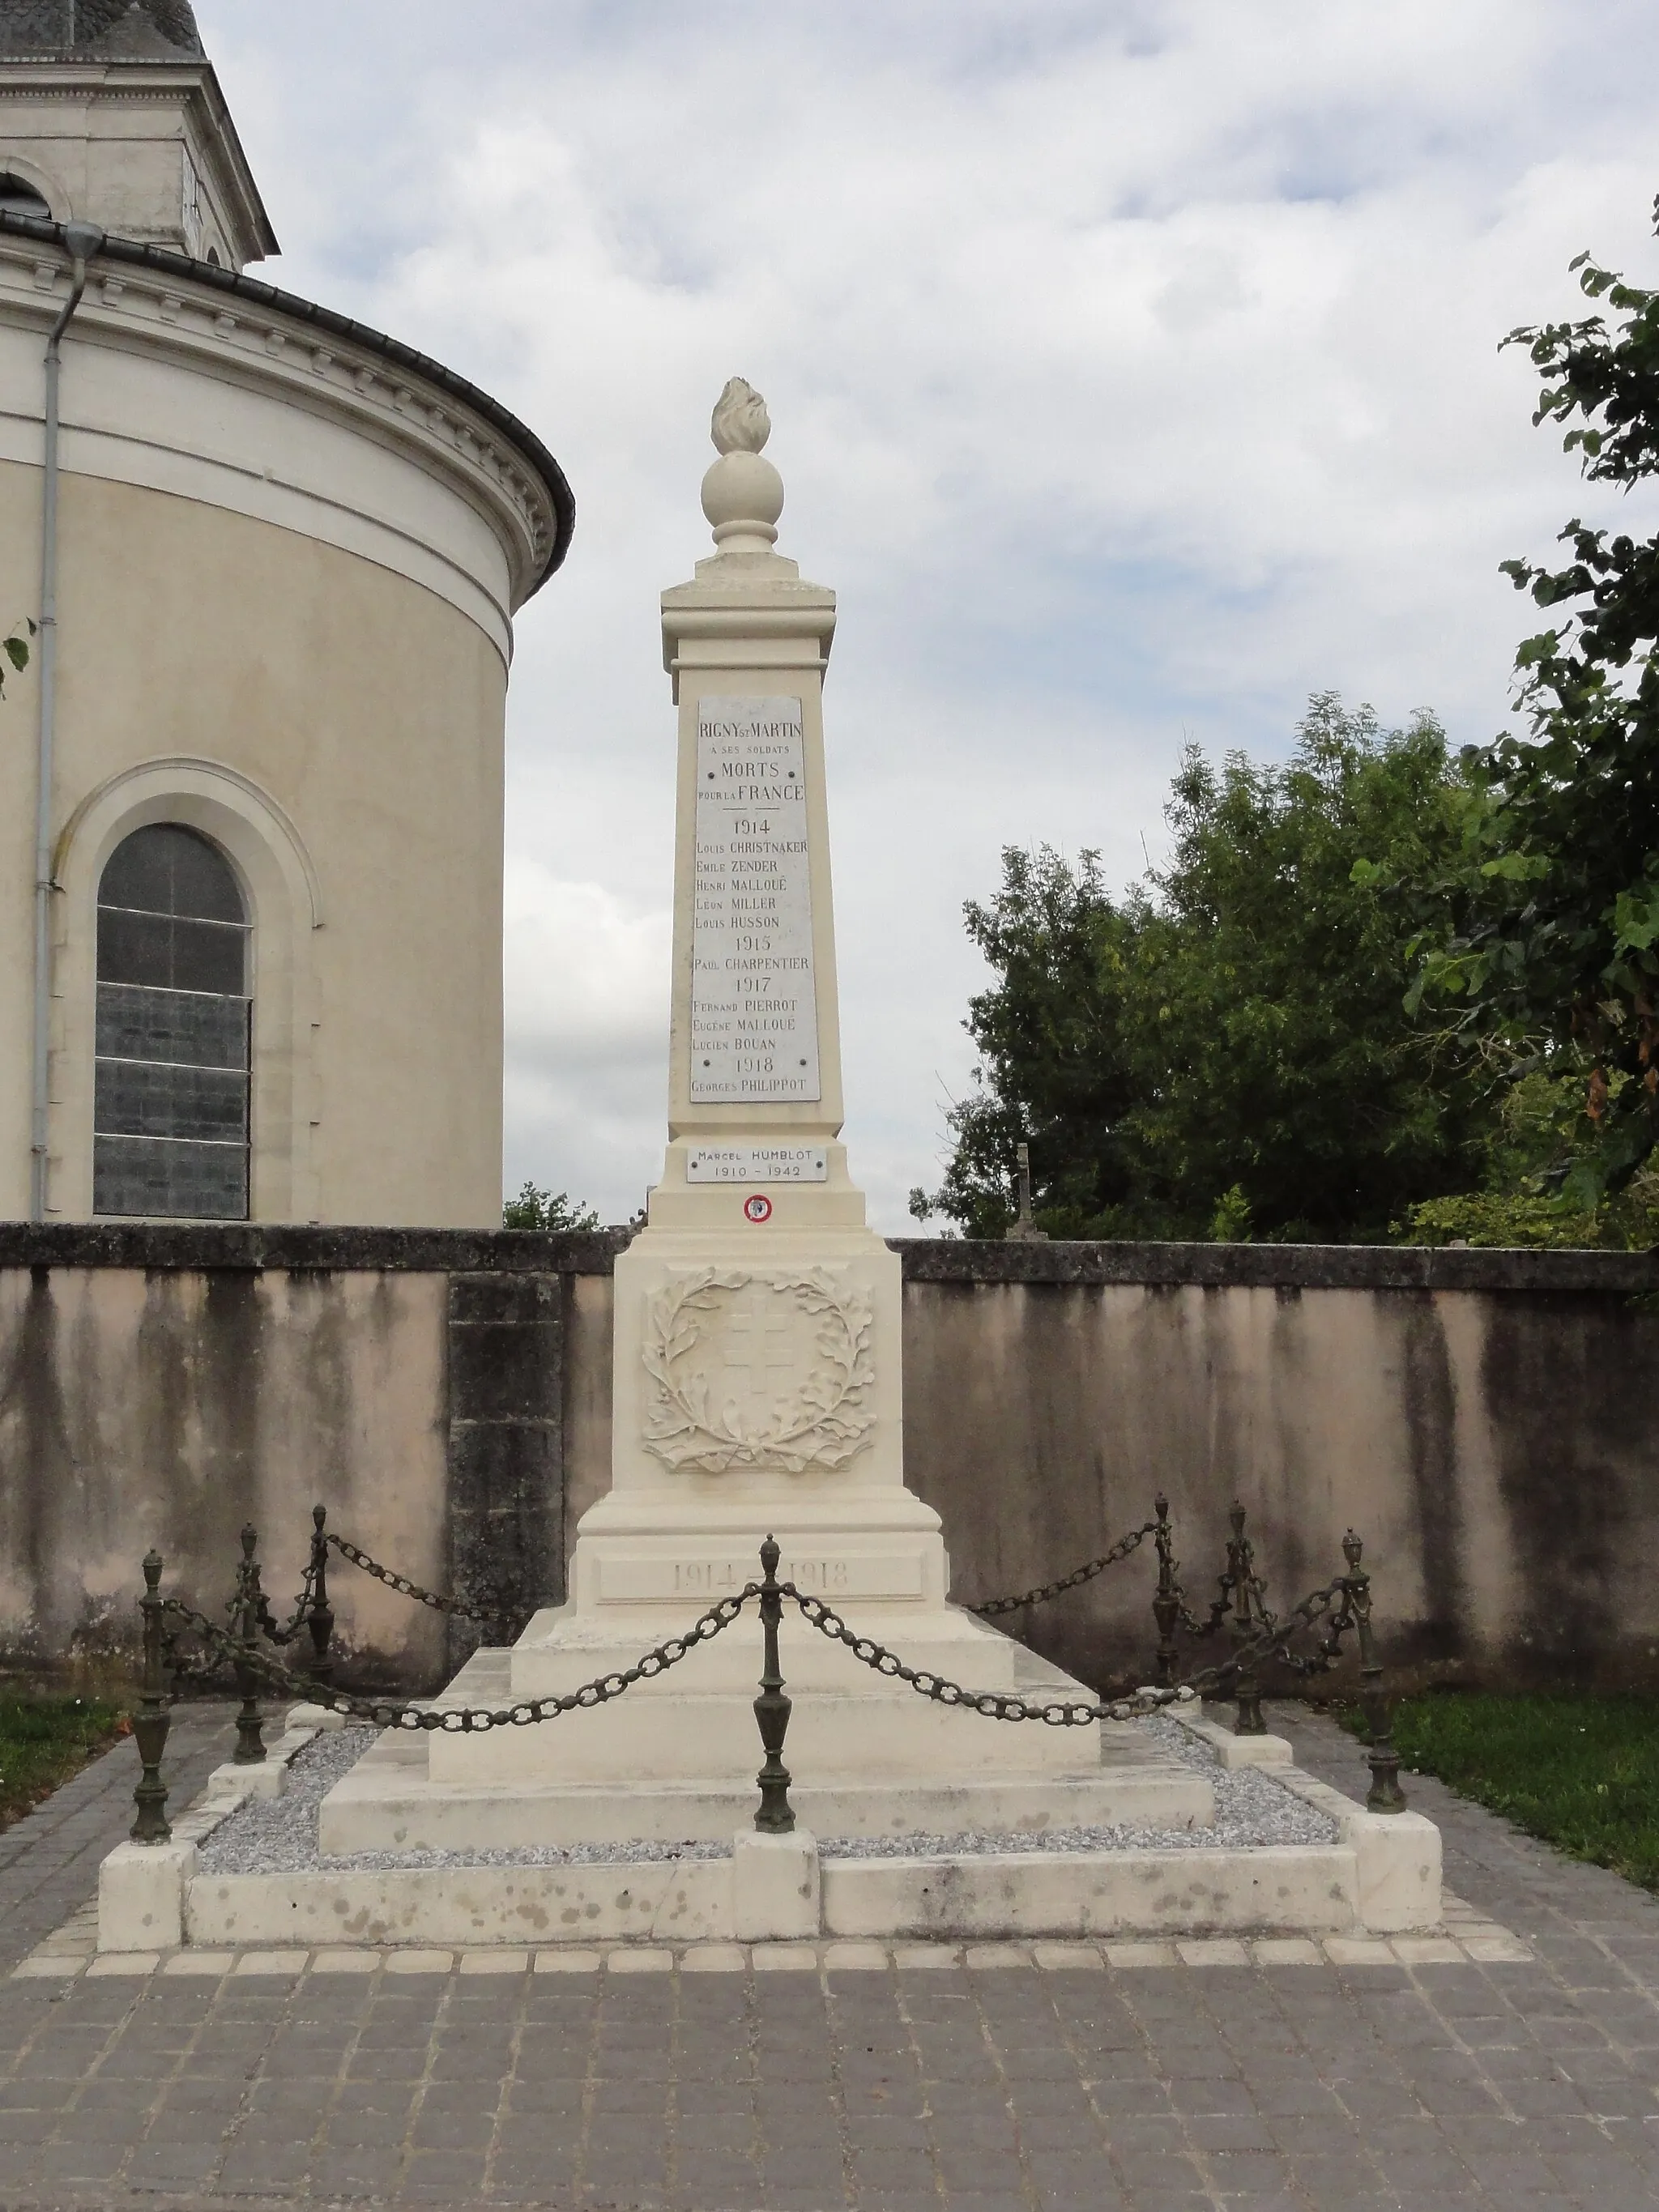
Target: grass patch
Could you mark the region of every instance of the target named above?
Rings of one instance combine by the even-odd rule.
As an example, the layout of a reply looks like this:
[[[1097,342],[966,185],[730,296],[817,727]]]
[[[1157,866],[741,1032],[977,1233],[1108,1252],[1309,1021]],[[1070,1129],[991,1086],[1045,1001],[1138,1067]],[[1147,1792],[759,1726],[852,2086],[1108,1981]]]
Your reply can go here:
[[[128,1725],[120,1708],[94,1698],[0,1698],[0,1829],[10,1824],[69,1778]]]
[[[1576,1858],[1612,1869],[1650,1890],[1659,1891],[1659,1698],[1638,1696],[1502,1695],[1449,1691],[1400,1701],[1393,1735],[1406,1767],[1428,1773]],[[1346,1726],[1364,1737],[1364,1719],[1352,1707],[1342,1715]]]

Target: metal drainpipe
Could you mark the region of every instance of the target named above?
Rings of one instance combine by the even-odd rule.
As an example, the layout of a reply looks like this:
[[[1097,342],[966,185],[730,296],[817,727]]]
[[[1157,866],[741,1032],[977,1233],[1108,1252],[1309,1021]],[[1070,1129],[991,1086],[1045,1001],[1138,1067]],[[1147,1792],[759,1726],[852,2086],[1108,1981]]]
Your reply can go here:
[[[30,1219],[37,1224],[45,1220],[47,1195],[52,866],[52,796],[54,766],[57,653],[58,538],[61,340],[84,295],[88,259],[104,246],[106,234],[91,224],[70,222],[62,227],[61,241],[71,258],[71,291],[50,333],[45,356],[45,429],[40,658],[40,716],[37,772]]]

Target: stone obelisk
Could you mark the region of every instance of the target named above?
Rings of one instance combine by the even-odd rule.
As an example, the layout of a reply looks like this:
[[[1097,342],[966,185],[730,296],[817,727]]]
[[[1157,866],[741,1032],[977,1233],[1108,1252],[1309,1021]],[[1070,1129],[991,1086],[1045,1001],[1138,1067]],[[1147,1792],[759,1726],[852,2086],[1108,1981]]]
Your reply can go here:
[[[612,1487],[580,1520],[568,1604],[537,1615],[510,1654],[514,1698],[562,1692],[637,1656],[757,1577],[762,1538],[777,1534],[784,1577],[921,1666],[988,1690],[1064,1679],[947,1601],[948,1568],[938,1515],[903,1483],[900,1261],[867,1220],[842,1145],[842,1079],[821,697],[836,600],[775,550],[784,486],[763,452],[770,428],[760,395],[733,379],[714,410],[714,460],[702,487],[716,550],[661,600],[665,656],[678,708],[678,811],[668,1147],[643,1229],[615,1267]],[[494,1736],[431,1738],[434,1779],[540,1775],[581,1784],[649,1776],[744,1784],[754,1762],[757,1625],[752,1606],[742,1622],[672,1671],[596,1713]],[[787,1636],[791,1762],[818,1781],[1068,1774],[1099,1766],[1100,1740],[1091,1729],[994,1729],[918,1698],[796,1621]]]
[[[822,698],[836,599],[775,550],[784,485],[763,452],[770,428],[760,395],[733,379],[715,406],[711,431],[719,453],[702,486],[716,551],[661,600],[665,656],[678,711],[676,884],[667,1151],[643,1231],[617,1266],[612,1492],[583,1518],[573,1563],[578,1611],[602,1619],[641,1606],[639,1626],[751,1580],[758,1538],[775,1528],[789,1577],[815,1593],[906,1612],[943,1606],[945,1569],[938,1516],[903,1487],[898,1259],[870,1228],[845,1156]]]

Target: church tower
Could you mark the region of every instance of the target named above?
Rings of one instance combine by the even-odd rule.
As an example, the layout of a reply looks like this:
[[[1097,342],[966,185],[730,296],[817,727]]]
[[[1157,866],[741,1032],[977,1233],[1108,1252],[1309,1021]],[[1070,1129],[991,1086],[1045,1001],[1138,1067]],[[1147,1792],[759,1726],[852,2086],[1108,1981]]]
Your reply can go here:
[[[166,246],[210,264],[239,270],[280,250],[187,0],[0,0],[0,208],[58,221],[83,221],[122,238]]]
[[[499,1227],[501,1200],[501,877],[505,702],[516,612],[559,568],[574,524],[570,487],[541,440],[490,396],[411,347],[243,272],[278,247],[187,0],[0,0],[0,636],[33,625],[30,659],[0,689],[0,1215],[47,1224],[175,1221]]]

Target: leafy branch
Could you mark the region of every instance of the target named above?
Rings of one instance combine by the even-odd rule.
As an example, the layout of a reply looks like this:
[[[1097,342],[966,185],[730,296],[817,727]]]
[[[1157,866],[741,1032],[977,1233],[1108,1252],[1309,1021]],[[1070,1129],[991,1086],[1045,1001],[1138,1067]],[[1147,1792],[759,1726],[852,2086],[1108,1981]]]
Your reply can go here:
[[[1432,999],[1458,1008],[1462,1026],[1509,1044],[1516,1072],[1577,1073],[1591,1140],[1559,1161],[1554,1182],[1562,1205],[1583,1209],[1626,1187],[1659,1144],[1659,541],[1591,527],[1576,517],[1559,533],[1570,556],[1559,568],[1511,559],[1502,568],[1541,611],[1562,617],[1522,641],[1516,655],[1516,706],[1530,726],[1465,756],[1470,775],[1457,866],[1444,886],[1452,920],[1421,939],[1408,1007]],[[1631,487],[1659,474],[1659,292],[1638,289],[1581,253],[1571,264],[1583,293],[1616,313],[1512,331],[1502,344],[1524,346],[1543,378],[1533,422],[1568,424],[1564,441],[1588,480]]]
[[[8,663],[11,671],[21,673],[29,665],[32,649],[29,641],[38,635],[38,625],[31,619],[26,617],[21,624],[15,627],[9,635],[0,641],[0,697],[3,697]]]

